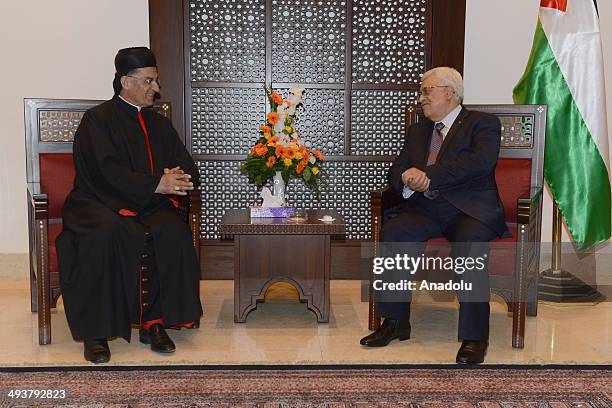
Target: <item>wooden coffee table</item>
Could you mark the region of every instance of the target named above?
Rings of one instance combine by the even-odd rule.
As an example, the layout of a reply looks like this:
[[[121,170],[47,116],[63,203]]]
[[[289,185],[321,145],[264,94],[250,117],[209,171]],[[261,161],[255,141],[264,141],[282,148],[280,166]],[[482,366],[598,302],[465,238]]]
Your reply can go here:
[[[285,218],[266,218],[250,219],[248,210],[228,210],[222,218],[219,228],[220,234],[234,236],[235,247],[234,264],[234,322],[245,322],[248,314],[264,301],[266,290],[276,282],[288,282],[296,288],[301,302],[307,303],[307,308],[315,313],[318,322],[329,322],[330,300],[329,294],[331,257],[330,242],[332,236],[342,237],[345,233],[345,225],[343,217],[333,210],[306,211],[305,222],[290,222]],[[325,214],[335,219],[331,222],[319,221]]]

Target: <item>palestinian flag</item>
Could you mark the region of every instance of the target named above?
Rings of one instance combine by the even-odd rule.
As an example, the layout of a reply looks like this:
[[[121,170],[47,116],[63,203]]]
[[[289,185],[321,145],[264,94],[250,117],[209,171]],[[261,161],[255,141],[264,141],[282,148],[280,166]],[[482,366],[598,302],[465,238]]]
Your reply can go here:
[[[592,0],[541,0],[539,16],[530,57],[525,72],[513,91],[514,101],[518,104],[544,104],[548,106],[545,152],[544,175],[578,250],[584,251],[609,239],[611,235],[611,192],[610,187],[604,75],[597,4]]]

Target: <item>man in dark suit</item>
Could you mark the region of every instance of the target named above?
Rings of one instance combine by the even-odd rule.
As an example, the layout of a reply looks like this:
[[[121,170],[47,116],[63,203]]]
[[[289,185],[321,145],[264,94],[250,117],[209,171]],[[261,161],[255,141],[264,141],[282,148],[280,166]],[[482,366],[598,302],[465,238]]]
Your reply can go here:
[[[499,120],[494,115],[468,110],[461,105],[463,98],[463,82],[460,74],[452,68],[440,67],[426,72],[422,78],[419,101],[426,119],[410,127],[402,151],[391,167],[388,176],[388,183],[406,199],[395,217],[386,221],[381,230],[382,244],[396,242],[413,243],[404,247],[411,257],[420,257],[427,239],[443,236],[451,242],[451,255],[455,260],[459,257],[488,257],[489,241],[503,235],[506,230],[503,207],[499,197],[494,174],[500,147],[501,127]],[[458,337],[463,341],[456,357],[457,364],[477,364],[483,362],[488,347],[489,327],[489,291],[488,272],[486,267],[461,274],[455,269],[455,278],[467,279],[474,284],[472,290],[457,291],[460,307]],[[401,300],[382,297],[378,305],[378,317],[385,317],[380,329],[360,340],[362,345],[373,347],[386,346],[392,339],[407,340],[410,335],[410,292]]]

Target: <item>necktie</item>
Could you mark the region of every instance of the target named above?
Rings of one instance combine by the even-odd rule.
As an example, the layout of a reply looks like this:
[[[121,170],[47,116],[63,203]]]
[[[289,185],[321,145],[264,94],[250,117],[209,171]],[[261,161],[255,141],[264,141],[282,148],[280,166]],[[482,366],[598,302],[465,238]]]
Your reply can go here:
[[[144,134],[146,144],[147,148],[149,161],[151,172],[152,175],[154,175],[154,170],[152,156],[150,144],[148,134],[143,117],[141,111],[139,111],[138,114],[138,119]]]
[[[443,137],[442,132],[445,126],[441,121],[435,124],[430,145],[429,153],[427,162],[427,166],[431,165],[435,163],[443,141]]]

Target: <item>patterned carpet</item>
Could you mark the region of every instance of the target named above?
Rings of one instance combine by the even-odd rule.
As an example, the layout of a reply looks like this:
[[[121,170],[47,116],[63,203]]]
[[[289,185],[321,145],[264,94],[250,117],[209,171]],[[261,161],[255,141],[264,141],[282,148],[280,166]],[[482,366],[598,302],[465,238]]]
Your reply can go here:
[[[536,368],[485,367],[476,369],[465,369],[449,366],[420,368],[391,366],[387,367],[241,367],[230,369],[226,367],[178,367],[91,369],[7,369],[0,371],[0,407],[30,407],[34,406],[61,407],[254,407],[277,408],[294,407],[341,408],[400,407],[519,408],[525,407],[542,408],[612,408],[612,375],[609,367],[553,368],[548,367]],[[22,394],[29,390],[65,390],[66,398],[44,399]],[[21,398],[15,398],[15,391],[9,396],[11,390],[20,390]]]

